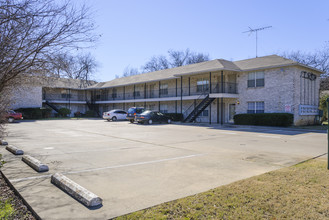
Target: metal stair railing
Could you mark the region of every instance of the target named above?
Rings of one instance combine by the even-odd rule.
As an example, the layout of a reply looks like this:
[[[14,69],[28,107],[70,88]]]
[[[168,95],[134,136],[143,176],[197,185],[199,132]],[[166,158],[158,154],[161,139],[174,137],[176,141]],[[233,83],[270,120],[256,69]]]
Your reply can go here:
[[[45,102],[46,106],[47,105],[57,112],[58,114],[59,112],[59,110],[55,105],[51,104],[47,99]]]
[[[187,121],[189,117],[191,117],[201,103],[205,101],[206,98],[209,98],[209,88],[205,90],[202,93],[196,100],[200,100],[201,99],[201,101],[199,101],[199,103],[194,104],[194,103],[187,108],[184,112],[183,115],[187,114],[190,110],[191,108],[195,106],[194,111],[193,109],[189,115],[188,113],[188,116],[182,121],[185,122]],[[200,98],[204,96],[205,96],[206,96],[205,98]]]
[[[190,120],[190,122],[194,121],[202,112],[205,108],[215,100],[215,98],[210,98],[209,95],[203,100],[204,101],[200,103],[198,107],[196,107],[192,116],[189,120]]]

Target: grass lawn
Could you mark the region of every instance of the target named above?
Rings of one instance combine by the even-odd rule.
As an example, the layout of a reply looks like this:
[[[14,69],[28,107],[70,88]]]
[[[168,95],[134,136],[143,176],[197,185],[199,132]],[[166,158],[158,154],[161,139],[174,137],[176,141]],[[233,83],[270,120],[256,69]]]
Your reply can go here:
[[[325,159],[315,159],[294,166],[267,173],[213,189],[206,192],[162,204],[157,206],[116,218],[118,219],[329,219],[329,173]]]

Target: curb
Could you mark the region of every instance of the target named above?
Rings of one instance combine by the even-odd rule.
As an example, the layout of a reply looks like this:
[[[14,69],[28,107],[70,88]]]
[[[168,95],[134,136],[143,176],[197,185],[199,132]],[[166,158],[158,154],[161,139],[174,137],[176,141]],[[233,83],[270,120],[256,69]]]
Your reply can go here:
[[[9,144],[6,148],[6,149],[15,155],[23,155],[24,153],[24,151],[19,149],[14,146],[10,145]]]
[[[28,155],[24,155],[22,158],[23,163],[24,162],[38,172],[44,172],[49,171],[49,167],[47,165],[43,164],[38,160]]]
[[[40,217],[27,202],[22,196],[11,183],[3,173],[0,169],[0,173],[2,177],[3,177],[5,181],[14,192],[15,195],[19,197],[22,201],[23,203],[32,214],[37,220],[43,220]]]
[[[79,185],[62,174],[58,173],[56,173],[51,176],[51,183],[52,183],[57,186],[61,189],[66,192],[74,198],[89,208],[100,206],[102,205],[102,199],[96,195]]]

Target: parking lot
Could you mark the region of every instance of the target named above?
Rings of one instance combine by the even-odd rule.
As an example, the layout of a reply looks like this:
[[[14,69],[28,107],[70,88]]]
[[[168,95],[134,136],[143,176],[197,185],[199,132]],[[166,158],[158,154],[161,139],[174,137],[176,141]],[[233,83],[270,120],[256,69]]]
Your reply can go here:
[[[37,173],[20,160],[21,156],[14,156],[0,146],[0,152],[7,162],[2,170],[6,176],[42,219],[107,219],[201,192],[242,179],[298,163],[316,156],[324,155],[327,151],[326,133],[322,133],[274,128],[223,127],[217,126],[198,126],[186,124],[171,124],[147,125],[131,124],[127,121],[109,122],[97,119],[93,120],[82,119],[80,120],[57,120],[25,121],[8,125],[8,142],[24,150],[25,154],[33,156],[49,166],[49,172]],[[50,182],[50,175],[58,172],[62,173],[77,183],[99,196],[103,199],[103,206],[96,209],[89,209],[65,193]]]

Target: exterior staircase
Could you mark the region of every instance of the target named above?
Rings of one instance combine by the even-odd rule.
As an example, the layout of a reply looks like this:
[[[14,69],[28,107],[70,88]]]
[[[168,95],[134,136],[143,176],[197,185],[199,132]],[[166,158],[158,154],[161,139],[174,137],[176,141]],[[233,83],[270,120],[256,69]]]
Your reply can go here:
[[[58,113],[59,113],[59,109],[54,105],[50,103],[50,102],[46,100],[45,103],[47,105]]]
[[[96,112],[96,113],[98,117],[102,117],[102,116],[99,111],[98,105],[93,102],[88,101],[86,102],[89,109],[90,110]]]
[[[215,99],[216,98],[210,98],[208,93],[208,95],[192,110],[192,111],[184,120],[183,122],[192,122],[201,114],[203,110],[209,106]]]

